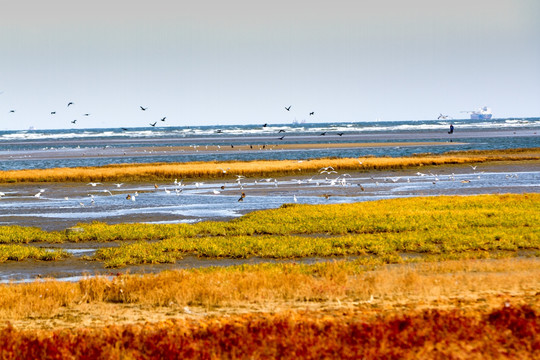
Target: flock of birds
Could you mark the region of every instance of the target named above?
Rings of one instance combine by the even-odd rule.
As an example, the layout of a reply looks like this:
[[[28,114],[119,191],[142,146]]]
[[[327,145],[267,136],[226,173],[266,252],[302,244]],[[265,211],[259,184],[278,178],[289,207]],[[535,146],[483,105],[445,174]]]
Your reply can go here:
[[[139,197],[150,193],[179,196],[186,193],[193,195],[227,195],[231,197],[238,196],[236,202],[244,202],[249,191],[260,195],[257,191],[272,191],[279,187],[279,192],[291,196],[294,203],[298,202],[298,198],[302,192],[309,192],[309,187],[317,187],[318,196],[328,199],[333,196],[344,196],[336,188],[342,188],[359,189],[348,192],[345,196],[354,196],[367,191],[373,193],[381,190],[385,184],[411,183],[411,177],[414,183],[429,181],[434,185],[441,181],[458,181],[464,184],[468,184],[475,179],[480,179],[483,173],[476,171],[477,167],[471,165],[473,172],[469,173],[443,175],[430,172],[426,173],[418,172],[411,176],[379,177],[370,176],[362,178],[348,173],[340,173],[331,166],[320,168],[314,176],[289,179],[266,178],[258,179],[249,179],[242,175],[233,175],[235,179],[231,181],[222,183],[207,183],[199,181],[188,183],[175,179],[172,183],[160,184],[156,183],[152,186],[140,187],[136,189],[125,189],[124,183],[105,184],[100,182],[90,182],[86,184],[91,190],[87,192],[87,196],[79,196],[75,199],[81,207],[95,205],[99,196],[113,196],[117,198],[125,198],[125,201],[136,202]],[[32,196],[38,199],[47,199],[47,189],[40,189]],[[224,174],[229,174],[229,168],[216,168]],[[506,179],[518,178],[518,174],[506,174]],[[6,197],[6,193],[0,192],[0,198]],[[62,198],[67,201],[74,200],[67,197]],[[106,186],[115,186],[112,188],[103,188]],[[359,165],[363,164],[359,160]]]
[[[139,109],[144,112],[148,110],[150,107],[139,105]],[[151,127],[155,127],[158,125],[158,121],[155,121],[147,124]],[[159,123],[164,123],[168,117],[164,116],[159,119]],[[71,101],[67,103],[67,108],[71,107],[76,104]],[[70,121],[74,126],[78,123],[79,119],[75,119]],[[291,111],[292,105],[283,107],[287,111]],[[311,111],[307,114],[310,116],[314,116],[316,112]],[[81,115],[88,118],[91,114],[90,113],[85,113]],[[56,115],[58,111],[51,111],[49,115]],[[318,136],[323,136],[327,135],[327,132],[321,132]],[[285,140],[285,135],[278,137],[277,139],[281,140]],[[278,134],[284,133],[286,131],[282,129],[278,130]],[[335,134],[342,137],[344,134],[343,132],[339,132]],[[8,113],[15,113],[16,111],[15,109],[11,109]],[[217,129],[215,133],[222,133],[222,129]],[[266,128],[268,125],[268,123],[264,123],[261,127]],[[130,129],[123,127],[120,129],[126,131]]]
[[[149,108],[150,107],[146,106],[139,105],[139,109],[144,112],[148,110]],[[154,127],[158,124],[158,120],[148,124],[149,126]],[[75,104],[71,101],[67,103],[67,108],[69,108]],[[165,116],[164,116],[159,119],[161,123],[162,122],[165,122],[167,117]],[[292,105],[290,105],[286,107],[285,108],[286,111],[290,111],[292,107]],[[13,114],[17,111],[15,109],[10,109],[9,113]],[[78,120],[74,119],[75,120],[71,120],[71,124],[77,124]],[[58,111],[52,111],[51,110],[50,115],[56,115]],[[90,113],[85,113],[81,115],[87,117],[91,115]],[[312,111],[310,113],[309,111],[309,116],[313,116],[316,112]],[[265,123],[262,127],[265,127],[269,124]],[[121,129],[127,130],[127,128],[123,128]]]

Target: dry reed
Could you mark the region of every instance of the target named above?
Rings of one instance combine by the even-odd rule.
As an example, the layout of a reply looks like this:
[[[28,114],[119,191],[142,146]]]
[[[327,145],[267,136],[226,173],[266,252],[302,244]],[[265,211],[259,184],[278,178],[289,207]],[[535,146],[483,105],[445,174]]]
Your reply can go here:
[[[25,284],[0,284],[0,320],[4,321],[32,317],[44,318],[53,317],[66,308],[73,308],[82,304],[93,307],[110,306],[106,304],[126,304],[155,307],[176,307],[190,306],[207,308],[255,306],[264,307],[270,303],[279,304],[302,303],[306,304],[335,302],[352,303],[362,302],[391,303],[424,302],[439,299],[479,297],[489,293],[502,294],[536,294],[540,289],[540,261],[536,259],[504,259],[484,261],[466,260],[414,265],[384,266],[375,269],[363,268],[354,262],[332,262],[309,265],[289,264],[269,264],[195,270],[168,271],[150,275],[121,275],[111,279],[104,277],[92,277],[73,283],[48,280]]]
[[[0,172],[0,183],[35,182],[65,182],[110,181],[153,181],[192,178],[230,178],[235,175],[252,176],[282,176],[303,173],[312,173],[324,167],[331,166],[338,170],[355,170],[360,171],[394,169],[400,169],[419,166],[479,163],[490,161],[499,161],[536,160],[540,159],[540,147],[531,149],[519,149],[495,151],[481,151],[445,154],[441,155],[425,154],[421,156],[417,156],[394,158],[387,157],[347,158],[339,159],[333,158],[305,160],[301,162],[294,160],[239,161],[223,162],[199,162],[177,163],[136,164],[111,165],[100,167],[35,169],[4,171]],[[220,168],[230,168],[225,174]]]

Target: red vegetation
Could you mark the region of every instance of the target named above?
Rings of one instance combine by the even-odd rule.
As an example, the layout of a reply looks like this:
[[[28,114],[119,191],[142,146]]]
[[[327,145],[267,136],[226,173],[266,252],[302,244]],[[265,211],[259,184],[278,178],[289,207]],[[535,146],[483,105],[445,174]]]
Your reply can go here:
[[[325,315],[318,313],[293,313],[285,315],[254,314],[201,320],[177,320],[145,325],[113,326],[97,329],[59,330],[54,331],[18,330],[9,325],[0,331],[0,359],[200,359],[242,358],[259,359],[319,359],[324,358],[359,359],[407,359],[411,358],[432,359],[540,359],[540,317],[538,311],[528,306],[514,307],[510,306],[495,310],[485,315],[472,312],[431,310],[415,314],[382,316],[366,322],[353,313]]]

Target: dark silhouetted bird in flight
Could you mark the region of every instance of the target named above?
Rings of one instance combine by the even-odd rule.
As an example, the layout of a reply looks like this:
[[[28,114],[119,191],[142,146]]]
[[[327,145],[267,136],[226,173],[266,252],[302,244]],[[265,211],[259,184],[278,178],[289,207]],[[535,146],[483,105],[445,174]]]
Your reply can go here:
[[[310,112],[309,114],[310,116],[314,115],[314,112]]]
[[[324,132],[319,135],[322,136],[326,135],[326,132]]]
[[[15,113],[15,110],[11,110],[8,112],[12,113]]]
[[[341,133],[337,133],[337,135],[341,136],[345,133],[342,132]]]
[[[71,123],[75,124],[77,122],[76,118],[75,120],[71,121]]]
[[[287,107],[284,108],[288,111],[290,111],[291,106]]]
[[[73,102],[69,102],[67,105],[67,107],[68,107],[74,104]]]
[[[148,124],[153,127],[155,127],[157,123],[158,122],[156,122]]]
[[[89,116],[90,114],[89,113],[85,113],[85,114],[82,115],[84,116]]]
[[[279,133],[283,133],[286,131],[282,129],[281,129],[277,132]]]
[[[283,140],[285,136],[283,136],[279,138],[279,140]]]
[[[52,111],[52,112],[49,113],[53,115],[56,114],[56,111]]]
[[[164,117],[160,119],[162,120],[160,121],[163,121],[163,123],[166,119],[166,117]]]
[[[144,108],[146,107],[140,106],[140,108],[142,111],[146,111],[148,108],[149,107]]]
[[[267,127],[267,123],[266,122],[263,126],[263,127]]]

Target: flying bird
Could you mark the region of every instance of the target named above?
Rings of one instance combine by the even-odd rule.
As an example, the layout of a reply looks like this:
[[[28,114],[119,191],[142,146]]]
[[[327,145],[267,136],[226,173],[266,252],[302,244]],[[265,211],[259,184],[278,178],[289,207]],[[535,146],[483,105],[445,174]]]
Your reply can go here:
[[[336,134],[339,136],[341,136],[345,133],[341,132]]]
[[[283,140],[285,136],[281,136],[280,138],[279,136],[279,140]]]
[[[166,117],[164,117],[160,119],[163,123],[166,119]]]
[[[321,136],[325,136],[326,134],[326,132],[324,132],[319,135]]]
[[[277,132],[279,133],[283,133],[286,131],[282,129],[281,129]]]
[[[69,102],[67,105],[67,107],[68,107],[74,104],[73,102]]]
[[[52,111],[52,112],[49,113],[53,115],[56,114],[56,111]]]
[[[12,113],[15,113],[15,110],[11,110],[8,112]]]
[[[157,123],[158,122],[156,122],[148,124],[153,127],[155,127]]]
[[[291,106],[287,107],[284,108],[288,111],[290,111]]]
[[[75,120],[71,121],[71,123],[75,124],[77,122],[76,118]]]
[[[267,127],[267,123],[266,122],[263,126],[263,127]]]
[[[96,186],[102,183],[96,182],[91,182],[86,185],[89,185],[93,187],[97,187]]]
[[[85,114],[82,115],[84,116],[89,116],[90,114],[89,113],[85,113]]]
[[[309,114],[310,116],[314,115],[314,112],[310,112]]]
[[[140,108],[142,111],[146,111],[148,108],[149,107],[144,108],[146,107],[140,106]]]
[[[448,117],[448,115],[444,115],[441,113],[438,117],[437,119],[447,119]]]

